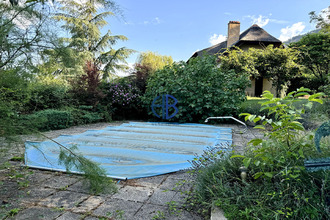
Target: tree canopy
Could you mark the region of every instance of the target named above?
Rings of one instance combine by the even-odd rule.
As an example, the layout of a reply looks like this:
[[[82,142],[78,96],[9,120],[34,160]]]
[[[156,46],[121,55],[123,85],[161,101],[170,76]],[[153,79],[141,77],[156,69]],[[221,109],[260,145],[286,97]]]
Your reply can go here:
[[[160,55],[154,52],[148,51],[147,52],[143,52],[139,55],[137,63],[143,66],[149,67],[152,72],[153,72],[161,69],[167,65],[171,65],[173,62],[173,60],[171,56]]]
[[[288,82],[291,79],[299,72],[299,67],[296,62],[297,58],[297,54],[295,50],[288,48],[281,47],[279,48],[275,48],[270,44],[267,48],[261,49],[250,48],[246,52],[238,48],[228,51],[224,53],[219,57],[220,61],[220,68],[223,70],[228,70],[232,69],[239,73],[247,73],[250,77],[255,78],[264,77],[272,80],[273,85],[276,89],[278,95],[281,90]]]
[[[103,36],[100,30],[108,24],[105,19],[109,16],[113,16],[114,12],[110,11],[111,9],[116,10],[116,5],[113,1],[101,0],[93,0],[84,2],[84,3],[72,0],[61,1],[62,7],[60,8],[61,12],[55,15],[54,19],[65,24],[61,26],[70,33],[70,37],[60,37],[56,43],[57,47],[53,50],[46,50],[43,54],[45,59],[48,63],[48,66],[55,66],[63,72],[72,76],[75,75],[83,74],[86,63],[91,61],[100,66],[100,71],[102,71],[103,78],[106,79],[117,70],[127,68],[125,59],[134,51],[123,47],[117,49],[114,47],[117,42],[128,40],[124,35],[113,35],[109,29]],[[98,11],[99,6],[103,8],[102,12]]]

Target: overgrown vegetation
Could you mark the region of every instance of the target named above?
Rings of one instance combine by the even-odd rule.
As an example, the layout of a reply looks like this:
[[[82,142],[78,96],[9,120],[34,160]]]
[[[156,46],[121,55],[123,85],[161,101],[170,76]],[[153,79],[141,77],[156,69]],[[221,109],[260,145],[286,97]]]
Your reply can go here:
[[[171,66],[168,66],[161,70],[157,71],[149,77],[146,93],[143,98],[145,105],[150,109],[150,103],[152,103],[156,96],[169,94],[175,97],[178,101],[177,106],[179,110],[178,113],[172,120],[181,122],[202,121],[206,119],[206,117],[233,114],[237,112],[239,105],[245,98],[245,89],[249,83],[246,74],[238,74],[233,70],[223,71],[217,67],[217,57],[204,55],[203,57],[191,60],[187,63],[183,62],[175,63]],[[149,114],[154,115],[150,110]],[[157,108],[157,111],[162,110]]]
[[[212,205],[219,206],[225,213],[227,219],[328,219],[330,215],[330,171],[307,172],[303,162],[309,158],[330,156],[330,149],[325,144],[321,144],[322,154],[317,151],[313,143],[313,133],[304,131],[303,125],[298,121],[307,108],[311,108],[314,102],[322,102],[320,93],[311,95],[308,100],[297,107],[294,103],[303,102],[299,97],[306,95],[309,90],[301,88],[297,91],[289,93],[284,99],[276,98],[269,92],[265,92],[262,96],[266,99],[262,103],[262,108],[267,111],[267,116],[258,116],[244,113],[245,119],[259,124],[254,127],[265,130],[265,138],[252,140],[248,149],[242,156],[234,153],[226,154],[222,152],[213,153],[217,158],[213,164],[206,163],[203,156],[197,159],[200,168],[197,173],[198,179],[196,186],[195,199],[198,203],[203,205],[202,211],[206,215]],[[242,178],[240,168],[248,169],[246,178]]]

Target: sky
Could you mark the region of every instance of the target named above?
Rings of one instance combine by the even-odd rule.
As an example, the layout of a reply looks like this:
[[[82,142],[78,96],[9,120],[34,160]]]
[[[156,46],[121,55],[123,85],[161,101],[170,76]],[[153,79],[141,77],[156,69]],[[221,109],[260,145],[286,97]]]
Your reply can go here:
[[[203,49],[226,40],[228,24],[229,21],[240,21],[241,25],[241,33],[252,25],[257,24],[263,28],[270,34],[283,41],[287,40],[292,37],[315,29],[315,25],[309,22],[309,12],[314,11],[318,13],[330,5],[328,0],[238,0],[234,1],[212,0],[116,0],[123,12],[123,17],[111,17],[107,19],[109,24],[105,29],[110,29],[113,35],[124,35],[128,37],[128,41],[118,43],[117,47],[125,47],[138,51],[128,58],[127,62],[131,65],[135,63],[139,52],[151,51],[163,55],[172,56],[174,61],[188,60],[195,51]]]
[[[234,1],[212,0],[116,0],[123,12],[123,18],[113,17],[107,19],[109,25],[105,28],[110,28],[113,35],[125,35],[129,40],[118,44],[118,46],[124,46],[139,52],[152,51],[164,55],[172,56],[174,61],[187,60],[196,51],[210,46],[213,44],[226,40],[228,23],[230,21],[240,21],[241,25],[241,32],[247,29],[253,24],[257,24],[275,37],[283,41],[295,36],[309,31],[315,29],[315,24],[310,24],[308,13],[312,11],[319,12],[330,5],[328,0],[238,0]],[[130,63],[135,63],[138,52],[127,60]]]

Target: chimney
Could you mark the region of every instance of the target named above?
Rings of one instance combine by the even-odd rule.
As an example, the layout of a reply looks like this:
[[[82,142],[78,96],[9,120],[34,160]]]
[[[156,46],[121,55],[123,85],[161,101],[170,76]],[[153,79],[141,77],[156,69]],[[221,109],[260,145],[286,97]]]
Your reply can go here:
[[[229,21],[228,26],[228,31],[227,44],[227,48],[228,48],[233,45],[233,44],[239,40],[240,32],[240,22],[238,21]]]

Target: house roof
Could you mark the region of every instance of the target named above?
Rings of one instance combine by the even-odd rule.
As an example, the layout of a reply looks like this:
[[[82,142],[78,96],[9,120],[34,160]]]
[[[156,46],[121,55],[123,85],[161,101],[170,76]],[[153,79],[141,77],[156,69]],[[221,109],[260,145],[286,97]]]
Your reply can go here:
[[[282,42],[268,33],[262,28],[255,24],[249,28],[242,33],[240,35],[239,40],[232,45],[233,46],[239,46],[243,44],[245,42],[263,43],[267,44],[267,45],[271,43],[276,44],[281,44]],[[191,58],[203,55],[205,53],[210,55],[224,52],[227,48],[227,41],[222,42],[194,53]]]
[[[236,45],[241,41],[252,41],[265,42],[278,43],[282,43],[282,42],[268,33],[263,29],[257,25],[255,24],[241,34],[238,42],[234,43],[234,45]]]

